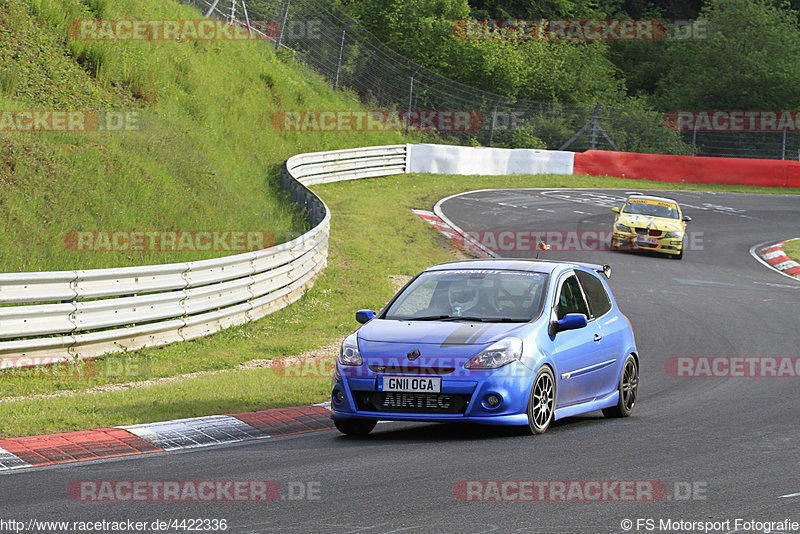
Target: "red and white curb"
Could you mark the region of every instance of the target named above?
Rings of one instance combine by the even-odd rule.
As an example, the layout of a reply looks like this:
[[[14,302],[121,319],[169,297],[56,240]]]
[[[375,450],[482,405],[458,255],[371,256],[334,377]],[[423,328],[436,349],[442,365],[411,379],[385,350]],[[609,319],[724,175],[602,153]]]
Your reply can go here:
[[[192,418],[148,424],[142,424],[118,427],[139,437],[164,451],[168,451],[227,443],[231,443],[268,436],[263,435],[260,431],[232,416],[217,415],[212,416]]]
[[[329,403],[319,405],[301,406],[235,414],[209,416],[67,433],[0,439],[0,472],[10,470],[157,452],[162,452],[239,442],[330,429],[334,427],[330,414]]]
[[[440,216],[430,211],[424,210],[412,209],[411,211],[421,219],[431,224],[445,236],[453,245],[481,258],[499,257],[495,252],[487,248],[477,241],[451,222],[445,220]]]
[[[800,279],[800,264],[787,256],[783,249],[783,245],[790,240],[786,240],[769,246],[757,245],[751,249],[751,254],[763,264],[782,274],[795,279]]]

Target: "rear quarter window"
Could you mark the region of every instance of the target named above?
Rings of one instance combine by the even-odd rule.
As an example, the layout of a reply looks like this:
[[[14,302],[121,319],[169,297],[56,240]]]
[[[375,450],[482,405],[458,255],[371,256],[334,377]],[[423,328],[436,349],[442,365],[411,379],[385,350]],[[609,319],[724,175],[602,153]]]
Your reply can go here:
[[[589,307],[594,317],[599,317],[608,312],[611,308],[611,302],[604,285],[600,279],[594,275],[584,271],[576,270],[576,273],[587,298]]]

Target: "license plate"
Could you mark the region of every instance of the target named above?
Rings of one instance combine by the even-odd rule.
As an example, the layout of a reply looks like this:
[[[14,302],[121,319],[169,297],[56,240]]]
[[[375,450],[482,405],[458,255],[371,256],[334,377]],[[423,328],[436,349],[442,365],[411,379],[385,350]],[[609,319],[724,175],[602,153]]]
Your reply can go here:
[[[638,237],[637,240],[638,243],[654,245],[658,245],[658,238],[642,237]]]
[[[436,393],[441,392],[441,377],[395,376],[378,376],[377,391],[392,392]]]

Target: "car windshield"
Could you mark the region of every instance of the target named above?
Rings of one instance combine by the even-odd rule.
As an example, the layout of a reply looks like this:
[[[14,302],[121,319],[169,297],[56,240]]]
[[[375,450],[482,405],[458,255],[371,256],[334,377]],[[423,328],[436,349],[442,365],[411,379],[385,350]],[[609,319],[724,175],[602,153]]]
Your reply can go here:
[[[623,213],[674,219],[679,219],[679,213],[676,205],[667,202],[644,200],[632,200],[627,202],[623,209]]]
[[[392,320],[454,320],[492,322],[527,322],[538,316],[541,310],[547,285],[548,275],[523,271],[459,269],[455,270],[431,271],[423,273],[398,296],[386,311],[384,318]]]

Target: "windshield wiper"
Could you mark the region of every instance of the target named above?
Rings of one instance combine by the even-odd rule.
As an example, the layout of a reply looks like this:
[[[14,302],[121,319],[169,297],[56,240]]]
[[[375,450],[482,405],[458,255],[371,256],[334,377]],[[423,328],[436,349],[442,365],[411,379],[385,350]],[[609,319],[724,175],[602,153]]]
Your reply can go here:
[[[445,321],[458,321],[460,320],[465,321],[469,321],[486,322],[486,319],[481,317],[467,316],[449,316],[446,318],[440,320]]]
[[[485,322],[494,323],[517,322],[528,322],[524,320],[520,320],[509,318],[500,318],[465,316],[449,316],[449,317],[440,319],[438,320],[445,321],[459,321],[457,320],[468,321]]]
[[[457,321],[488,322],[506,323],[507,322],[523,323],[528,321],[523,319],[501,318],[489,318],[470,316],[468,316],[436,315],[438,316],[409,317],[393,319],[395,320],[408,321],[440,321],[444,322]],[[386,318],[390,320],[394,318]]]
[[[436,315],[434,316],[410,317],[397,318],[394,320],[409,321],[456,321],[460,320],[471,321],[484,321],[484,318],[463,316],[441,315]],[[395,319],[390,317],[386,319]]]

